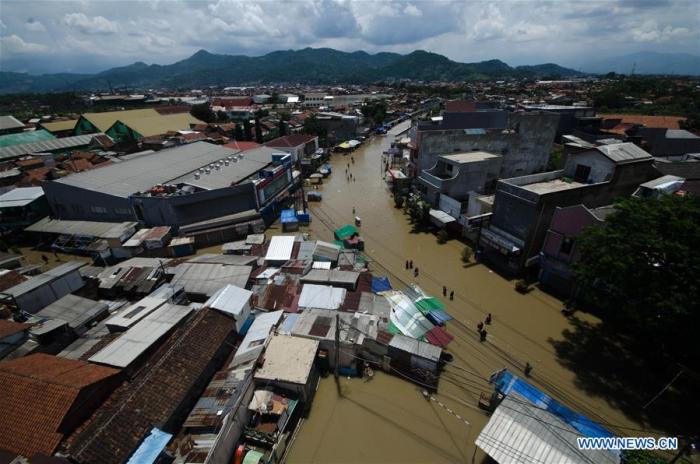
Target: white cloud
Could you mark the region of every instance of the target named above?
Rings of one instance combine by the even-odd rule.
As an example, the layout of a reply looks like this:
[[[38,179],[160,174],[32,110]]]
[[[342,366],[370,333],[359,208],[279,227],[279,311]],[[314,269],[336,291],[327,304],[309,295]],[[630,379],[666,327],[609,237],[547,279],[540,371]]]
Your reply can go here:
[[[31,54],[45,51],[47,48],[45,45],[36,43],[27,42],[17,35],[14,34],[9,36],[0,37],[0,51],[4,54]]]
[[[64,23],[69,26],[77,29],[86,34],[112,34],[117,32],[117,27],[116,23],[109,20],[102,16],[89,17],[83,13],[71,13],[64,16]]]
[[[25,29],[32,32],[46,32],[46,29],[43,23],[32,18],[29,18],[25,23]]]

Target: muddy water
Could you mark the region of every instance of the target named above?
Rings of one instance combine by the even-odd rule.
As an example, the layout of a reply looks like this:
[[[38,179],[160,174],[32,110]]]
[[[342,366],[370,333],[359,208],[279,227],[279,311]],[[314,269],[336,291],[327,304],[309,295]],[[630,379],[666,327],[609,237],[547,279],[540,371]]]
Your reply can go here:
[[[561,302],[537,289],[524,296],[514,291],[513,284],[482,265],[463,266],[459,256],[464,245],[454,239],[441,245],[431,233],[413,233],[402,211],[395,208],[381,175],[381,153],[388,148],[396,133],[408,127],[404,124],[385,137],[377,136],[350,155],[332,155],[333,174],[321,187],[323,202],[311,206],[313,220],[310,230],[315,237],[332,240],[332,229],[353,221],[353,206],[362,220],[361,232],[375,273],[388,275],[394,287],[401,288],[414,281],[432,295],[441,296],[443,285],[456,292],[454,301],[446,301],[448,312],[456,318],[446,326],[455,339],[447,348],[456,358],[441,378],[437,399],[471,424],[466,425],[437,403],[425,399],[416,386],[399,378],[381,374],[371,382],[354,379],[343,379],[343,395],[339,398],[332,378],[323,380],[311,411],[290,451],[288,463],[354,462],[473,462],[480,462],[485,456],[473,443],[488,419],[476,406],[480,393],[492,391],[483,378],[502,367],[521,372],[526,361],[534,366],[533,382],[552,395],[594,419],[639,428],[600,398],[591,397],[574,385],[575,374],[559,364],[550,341],[560,339],[563,330],[571,327],[570,322],[560,314]],[[488,313],[492,313],[494,322],[488,329],[488,342],[480,343],[474,327]],[[411,259],[421,272],[416,280],[405,268],[406,259]],[[356,181],[348,182],[344,173],[348,163]]]

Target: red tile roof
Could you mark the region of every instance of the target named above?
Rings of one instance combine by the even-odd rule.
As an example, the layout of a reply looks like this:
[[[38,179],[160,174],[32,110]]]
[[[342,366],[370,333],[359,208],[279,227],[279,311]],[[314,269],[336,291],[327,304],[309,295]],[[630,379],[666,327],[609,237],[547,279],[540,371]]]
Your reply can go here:
[[[0,320],[0,340],[6,337],[25,330],[29,329],[31,326],[31,324],[22,323],[18,323],[13,321],[4,320]]]
[[[224,147],[235,149],[243,151],[255,148],[262,146],[256,142],[248,141],[234,141],[224,145]]]
[[[212,99],[211,106],[235,107],[247,107],[253,105],[253,101],[251,97],[224,97],[220,98],[216,98]]]
[[[116,375],[118,370],[95,365],[82,361],[72,360],[44,354],[34,354],[29,356],[0,363],[0,412],[0,448],[27,456],[33,456],[38,453],[52,455],[63,437],[63,432],[59,430],[70,411],[75,409],[75,403],[82,389]]]
[[[16,285],[28,279],[26,277],[13,270],[11,270],[0,275],[0,291],[3,291]]]
[[[272,140],[264,144],[265,146],[274,147],[284,147],[282,148],[297,147],[303,145],[310,142],[318,136],[307,134],[291,134],[289,135],[283,136]]]
[[[455,100],[453,101],[449,101],[445,102],[445,111],[450,112],[472,112],[476,111],[476,102],[459,100]]]
[[[640,124],[650,128],[680,129],[679,123],[686,120],[686,117],[676,116],[650,116],[634,114],[601,114],[600,116],[604,119],[621,119],[623,124]]]
[[[174,331],[152,356],[131,382],[124,383],[81,429],[67,439],[67,451],[78,463],[93,463],[108,464],[125,462],[152,428],[178,428],[212,376],[232,350],[235,333],[235,323],[232,318],[213,310],[203,309]]]

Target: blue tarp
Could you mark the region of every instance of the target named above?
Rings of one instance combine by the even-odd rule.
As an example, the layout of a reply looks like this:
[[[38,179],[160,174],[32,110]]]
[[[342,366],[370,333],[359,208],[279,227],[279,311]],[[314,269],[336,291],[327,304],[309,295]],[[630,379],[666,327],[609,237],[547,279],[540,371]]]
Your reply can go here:
[[[172,437],[172,434],[166,433],[155,427],[153,427],[149,436],[147,436],[130,458],[127,464],[151,464],[155,462]]]
[[[532,404],[549,412],[557,417],[575,429],[586,437],[613,437],[614,434],[590,419],[576,412],[561,404],[546,394],[524,380],[516,376],[506,369],[497,372],[491,376],[490,382],[494,384],[498,392],[507,395],[513,391],[525,398]]]
[[[376,293],[384,291],[387,291],[392,289],[389,279],[385,276],[381,277],[373,277],[371,287],[372,292]]]
[[[432,322],[437,325],[442,325],[448,321],[454,318],[446,312],[442,310],[438,309],[434,309],[426,314],[427,318]]]
[[[298,222],[298,221],[295,210],[293,209],[286,209],[281,211],[281,221],[283,224],[286,223],[291,223]]]
[[[247,332],[252,324],[255,318],[256,317],[252,314],[251,314],[242,326],[239,332],[239,335],[244,336]]]

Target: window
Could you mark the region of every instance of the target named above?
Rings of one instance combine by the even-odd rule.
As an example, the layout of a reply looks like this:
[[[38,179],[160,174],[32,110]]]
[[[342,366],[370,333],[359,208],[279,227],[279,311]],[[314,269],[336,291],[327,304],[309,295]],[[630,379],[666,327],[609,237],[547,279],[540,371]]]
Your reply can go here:
[[[114,208],[114,213],[118,215],[130,216],[132,215],[132,211],[128,208]]]
[[[578,182],[585,183],[587,182],[591,171],[591,167],[585,165],[577,164],[574,176],[574,180]]]
[[[136,315],[145,309],[147,308],[144,306],[137,306],[136,308],[124,315],[124,318],[129,319]]]
[[[560,249],[560,253],[568,255],[570,255],[572,251],[574,243],[574,238],[568,237],[564,237]]]
[[[101,214],[106,214],[107,212],[107,208],[99,206],[91,206],[90,209],[91,212]]]

